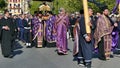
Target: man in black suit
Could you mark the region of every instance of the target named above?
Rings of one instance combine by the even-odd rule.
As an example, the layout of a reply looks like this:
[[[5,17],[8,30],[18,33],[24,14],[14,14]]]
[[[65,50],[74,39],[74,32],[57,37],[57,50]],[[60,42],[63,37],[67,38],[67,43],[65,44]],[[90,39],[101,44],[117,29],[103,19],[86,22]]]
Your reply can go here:
[[[14,32],[13,24],[13,20],[10,18],[9,17],[9,11],[5,10],[4,12],[4,16],[1,20],[0,18],[0,27],[1,41],[1,45],[2,55],[6,58],[12,58],[13,56],[13,52],[12,54],[13,50],[12,51],[13,47],[12,49],[12,43]]]

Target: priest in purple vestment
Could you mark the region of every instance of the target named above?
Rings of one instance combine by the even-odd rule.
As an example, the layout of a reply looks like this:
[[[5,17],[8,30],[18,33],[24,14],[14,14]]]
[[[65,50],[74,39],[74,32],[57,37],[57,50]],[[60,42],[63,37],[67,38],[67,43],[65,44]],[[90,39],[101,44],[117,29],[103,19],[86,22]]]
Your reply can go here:
[[[54,24],[56,24],[57,38],[56,44],[57,46],[58,54],[63,54],[63,55],[67,54],[68,48],[67,36],[67,32],[69,23],[69,19],[68,16],[65,11],[64,8],[61,8],[58,15],[56,17],[56,23]]]
[[[42,47],[43,45],[42,46],[43,42],[43,26],[42,17],[42,13],[40,11],[34,18],[32,21],[33,27],[32,32],[33,30],[33,36],[34,34],[33,40],[37,40],[37,46],[35,47]]]
[[[55,20],[56,20],[54,15],[53,15],[51,11],[48,12],[49,18],[49,19],[45,21],[45,34],[44,32],[45,36],[45,40],[47,41],[47,47],[54,47],[55,46],[56,38],[55,24]]]

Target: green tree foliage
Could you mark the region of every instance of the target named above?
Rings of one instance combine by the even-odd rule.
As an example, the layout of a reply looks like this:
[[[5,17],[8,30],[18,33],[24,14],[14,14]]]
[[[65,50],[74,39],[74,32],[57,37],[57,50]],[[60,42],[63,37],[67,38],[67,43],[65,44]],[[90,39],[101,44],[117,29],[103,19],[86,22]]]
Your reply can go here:
[[[40,1],[33,1],[29,4],[31,5],[30,12],[32,14],[35,12],[33,11],[38,11],[39,5],[40,5]]]
[[[53,9],[51,9],[55,12],[53,13],[58,13],[59,8],[63,7],[64,8],[65,8],[67,12],[72,13],[80,10],[81,8],[82,10],[83,5],[82,4],[82,0],[52,0],[54,1],[49,3],[53,3],[52,6]],[[115,4],[115,0],[96,0],[97,2],[102,3],[107,5],[110,10],[110,11],[114,8]],[[37,10],[39,5],[40,5],[42,1],[33,1],[31,9],[32,14],[33,12],[33,11]],[[95,4],[91,3],[87,3],[89,4],[89,7],[93,8],[94,12],[100,12],[101,11],[100,8],[98,8]]]
[[[6,7],[7,5],[8,4],[4,1],[6,0],[0,0],[0,9],[2,9]]]
[[[59,2],[58,2],[59,8],[62,7],[66,9],[67,11],[71,13],[72,12],[79,11],[82,7],[82,2],[79,0],[58,0]],[[62,2],[59,1],[64,1]]]
[[[111,12],[114,7],[115,5],[115,0],[97,0],[98,2],[102,4],[106,4],[108,7]],[[92,3],[89,3],[89,5],[92,9],[93,7],[94,12],[100,12],[101,10],[100,9],[102,8],[97,8],[99,7]]]

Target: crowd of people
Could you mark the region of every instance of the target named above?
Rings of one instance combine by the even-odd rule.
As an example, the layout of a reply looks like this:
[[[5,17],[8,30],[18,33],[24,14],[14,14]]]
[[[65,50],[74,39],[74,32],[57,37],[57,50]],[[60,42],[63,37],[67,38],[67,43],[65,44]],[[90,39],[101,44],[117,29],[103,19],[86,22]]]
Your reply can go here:
[[[93,15],[93,11],[92,8],[89,8],[88,10],[90,21],[88,25],[89,25],[91,29],[91,33],[89,35],[86,31],[85,21],[84,14],[84,10],[80,10],[80,12],[77,12],[70,15],[66,12],[64,8],[60,8],[59,13],[58,15],[53,14],[51,11],[46,12],[46,13],[44,16],[41,11],[35,11],[34,14],[35,15],[27,14],[13,15],[13,16],[9,14],[9,11],[5,10],[4,13],[4,15],[0,15],[0,37],[1,43],[2,55],[6,58],[12,58],[13,56],[13,49],[14,45],[13,44],[16,39],[18,39],[24,43],[25,43],[26,47],[26,48],[30,48],[34,47],[38,48],[47,47],[56,47],[58,55],[67,55],[68,53],[68,44],[67,33],[69,33],[74,43],[73,52],[74,57],[77,58],[77,61],[79,65],[83,66],[83,65],[87,67],[87,68],[91,68],[92,59],[93,53],[97,52],[98,54],[99,52],[99,57],[97,57],[101,60],[109,60],[111,55],[113,55],[112,52],[115,49],[117,49],[119,54],[120,54],[120,39],[118,36],[120,35],[119,30],[120,32],[120,25],[119,21],[120,18],[110,17],[109,16],[109,11],[107,7],[104,7],[101,13],[96,13],[96,15]]]
[[[80,10],[80,15],[78,19],[77,21],[76,19],[75,26],[73,27],[71,26],[73,30],[73,33],[70,34],[73,34],[74,43],[73,54],[76,59],[77,57],[77,61],[80,66],[86,66],[87,68],[91,68],[92,59],[94,54],[97,53],[100,60],[105,60],[103,61],[109,60],[109,59],[114,57],[113,54],[120,54],[120,52],[119,48],[120,50],[119,46],[120,48],[119,41],[119,33],[120,23],[119,18],[120,20],[119,16],[116,16],[113,14],[110,15],[110,11],[108,10],[107,6],[105,6],[100,10],[103,12],[97,13],[95,14],[97,15],[93,15],[93,10],[92,8],[88,8],[88,10],[90,21],[88,25],[90,26],[91,32],[90,34],[86,32],[85,20],[84,15],[84,11],[82,10]],[[72,22],[74,19],[75,18],[72,18]],[[112,52],[117,51],[114,53]]]

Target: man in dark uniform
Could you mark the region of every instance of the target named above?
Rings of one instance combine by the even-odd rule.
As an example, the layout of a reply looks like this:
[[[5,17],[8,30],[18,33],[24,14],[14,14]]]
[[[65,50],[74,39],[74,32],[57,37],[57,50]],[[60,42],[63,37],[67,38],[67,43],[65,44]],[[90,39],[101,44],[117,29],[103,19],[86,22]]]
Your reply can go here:
[[[31,24],[31,21],[27,16],[26,14],[25,17],[23,20],[24,32],[24,37],[26,44],[27,48],[31,47],[30,35],[32,34],[30,34],[31,26],[30,28]]]
[[[13,16],[9,17],[12,21],[12,27],[14,31],[13,30],[12,39],[13,37],[12,42],[12,49],[13,51],[16,47],[16,42],[18,33],[17,20],[16,21],[17,16],[15,15],[12,17]]]
[[[13,17],[13,25],[15,30],[14,31],[14,36],[15,34],[14,38],[17,39],[18,37],[17,38],[18,34],[18,29],[17,22],[18,24],[17,20],[17,16],[15,14]]]
[[[73,33],[73,29],[75,25],[76,19],[74,14],[72,14],[69,20],[70,20],[70,31],[73,42],[74,40]]]
[[[1,45],[2,55],[6,58],[12,58],[13,57],[13,53],[11,52],[13,52],[12,48],[13,50],[12,45],[12,43],[14,31],[13,24],[12,26],[13,22],[11,18],[9,18],[9,13],[6,9],[4,12],[5,16],[0,20],[0,27],[1,41]]]
[[[22,14],[21,13],[20,18],[17,18],[17,24],[18,30],[19,34],[18,32],[19,36],[19,40],[23,41],[24,43],[24,28],[23,23],[24,15]]]
[[[93,24],[91,20],[92,20],[91,17],[90,17],[90,21],[89,26],[90,24],[91,30],[92,32],[91,31],[91,35],[88,35],[86,32],[85,23],[84,14],[83,16],[84,11],[82,10],[79,12],[81,13],[81,17],[79,21],[80,25],[80,34],[79,38],[80,36],[79,42],[80,40],[79,47],[78,60],[78,64],[83,66],[84,64],[87,68],[91,68],[92,52],[93,50],[93,34],[92,36],[93,32],[92,34],[93,31],[92,28],[93,30]],[[90,16],[92,16],[93,12],[91,8],[89,8],[89,16]]]

